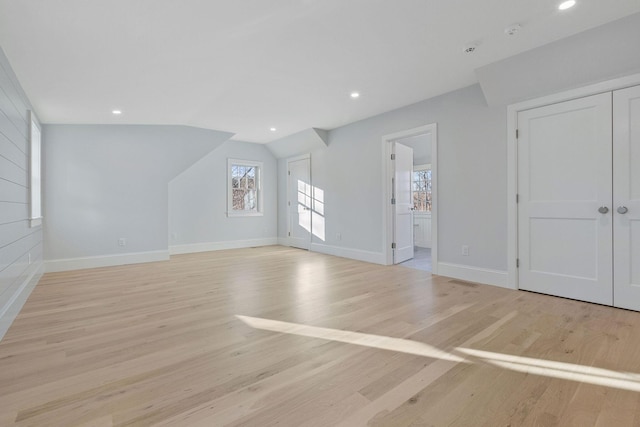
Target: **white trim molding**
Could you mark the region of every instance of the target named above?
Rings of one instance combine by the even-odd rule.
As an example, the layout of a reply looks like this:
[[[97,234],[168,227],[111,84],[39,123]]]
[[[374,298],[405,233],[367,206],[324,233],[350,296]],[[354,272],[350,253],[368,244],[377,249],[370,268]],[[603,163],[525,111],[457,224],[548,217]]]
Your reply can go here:
[[[425,134],[431,134],[431,155],[432,185],[432,234],[432,245],[431,250],[433,274],[438,274],[438,177],[438,157],[437,153],[438,141],[437,122],[426,125],[382,136],[382,165],[383,169],[382,180],[383,197],[382,201],[383,223],[383,243],[382,252],[383,260],[382,264],[387,265],[393,265],[393,251],[391,248],[394,234],[393,219],[393,210],[390,202],[392,192],[391,183],[391,179],[393,175],[393,166],[390,158],[392,142],[400,139]]]
[[[0,340],[2,339],[17,316],[24,304],[44,273],[44,266],[41,262],[28,276],[4,305],[0,307]]]
[[[341,247],[315,243],[311,243],[310,251],[356,260],[377,264],[386,265],[385,254],[377,252],[373,252],[355,249]]]
[[[261,239],[252,239],[215,242],[206,242],[187,244],[183,244],[170,246],[169,251],[170,255],[174,255],[224,250],[266,246],[279,245],[279,238],[263,238]]]
[[[45,260],[45,272],[57,272],[93,268],[153,262],[169,260],[169,250],[158,250],[160,251],[138,252],[134,253],[114,254],[99,256],[84,257],[52,260]]]
[[[507,284],[507,272],[505,271],[488,269],[456,264],[440,262],[438,265],[438,275],[471,282],[502,287],[502,288],[515,289]]]

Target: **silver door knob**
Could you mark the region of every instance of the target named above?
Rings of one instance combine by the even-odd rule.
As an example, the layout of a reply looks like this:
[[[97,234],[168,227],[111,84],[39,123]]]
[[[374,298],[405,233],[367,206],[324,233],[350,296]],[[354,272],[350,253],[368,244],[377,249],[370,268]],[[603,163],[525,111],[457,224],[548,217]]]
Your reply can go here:
[[[608,213],[609,209],[609,208],[605,206],[601,206],[600,208],[599,206],[598,212],[602,214],[604,214]]]
[[[624,206],[621,206],[617,208],[617,212],[620,214],[626,214],[628,212],[628,208]]]

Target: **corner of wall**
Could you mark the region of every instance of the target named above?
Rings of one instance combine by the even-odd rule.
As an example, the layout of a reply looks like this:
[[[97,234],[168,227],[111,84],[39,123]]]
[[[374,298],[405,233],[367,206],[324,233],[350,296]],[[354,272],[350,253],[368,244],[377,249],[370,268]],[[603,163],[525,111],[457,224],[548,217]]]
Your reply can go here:
[[[26,302],[29,296],[41,278],[44,272],[44,265],[42,261],[39,261],[32,269],[30,273],[18,287],[11,297],[4,305],[0,307],[0,341],[2,339]]]

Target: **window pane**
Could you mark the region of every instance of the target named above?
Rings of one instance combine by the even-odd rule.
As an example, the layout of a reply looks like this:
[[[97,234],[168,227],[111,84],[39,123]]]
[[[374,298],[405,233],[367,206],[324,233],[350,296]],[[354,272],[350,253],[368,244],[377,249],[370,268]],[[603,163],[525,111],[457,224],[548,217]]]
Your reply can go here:
[[[259,184],[257,180],[259,179],[259,168],[256,166],[237,164],[232,164],[230,168],[231,180],[231,210],[239,212],[259,212],[258,201],[258,192]]]

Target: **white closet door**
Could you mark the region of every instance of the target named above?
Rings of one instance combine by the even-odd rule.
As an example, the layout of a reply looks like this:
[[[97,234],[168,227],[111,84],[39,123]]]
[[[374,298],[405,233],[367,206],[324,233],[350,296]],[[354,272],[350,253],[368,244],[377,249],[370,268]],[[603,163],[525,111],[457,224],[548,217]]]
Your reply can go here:
[[[614,137],[613,141],[614,153],[614,202],[613,206],[614,242],[614,305],[618,307],[636,310],[640,310],[640,86],[614,92]]]
[[[527,290],[609,305],[613,303],[612,274],[612,151],[611,94],[607,93],[547,106],[518,113],[518,183],[519,288]]]

